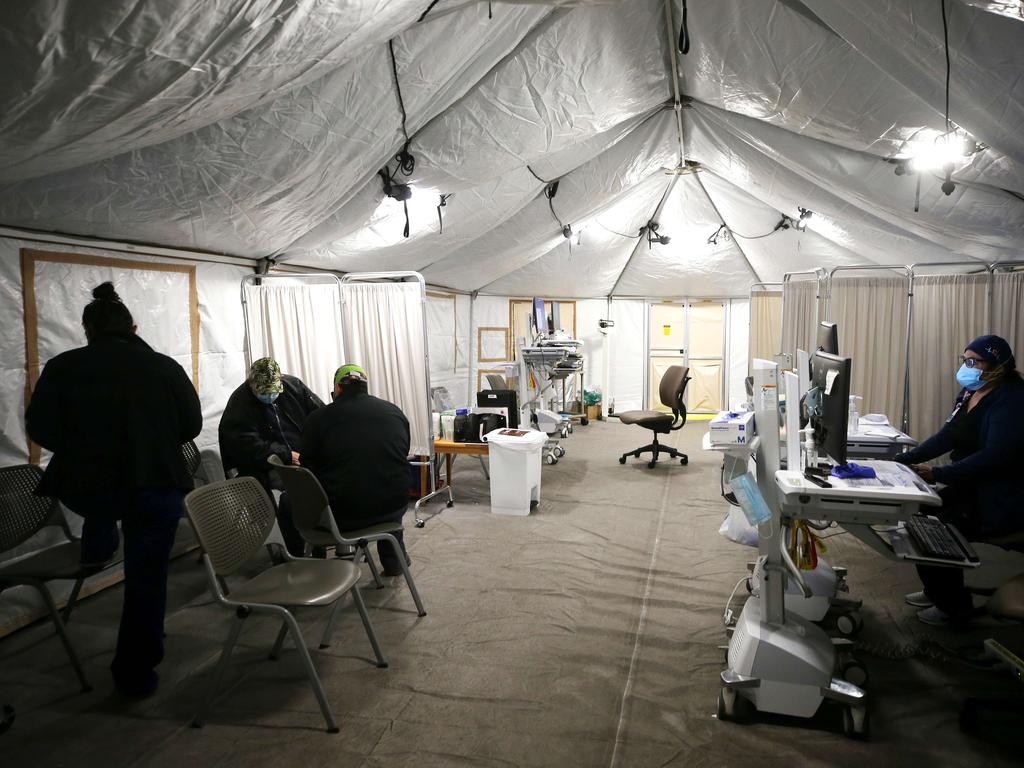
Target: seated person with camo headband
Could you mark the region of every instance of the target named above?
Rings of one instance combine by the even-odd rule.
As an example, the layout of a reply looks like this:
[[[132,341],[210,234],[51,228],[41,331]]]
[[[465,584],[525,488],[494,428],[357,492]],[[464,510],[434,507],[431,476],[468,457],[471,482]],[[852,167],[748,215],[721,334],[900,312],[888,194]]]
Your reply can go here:
[[[323,402],[296,377],[282,374],[278,363],[271,358],[261,358],[251,365],[247,378],[230,396],[219,425],[219,441],[225,473],[235,470],[241,476],[253,476],[269,491],[273,488],[280,489],[279,480],[269,472],[268,458],[274,454],[285,464],[299,464],[302,453],[302,431],[308,415],[323,407]],[[287,494],[283,494],[278,505],[278,521],[288,552],[295,556],[303,556],[305,543],[293,523]]]
[[[307,418],[303,434],[302,464],[317,476],[327,495],[339,529],[343,532],[388,522],[401,522],[408,502],[410,433],[409,422],[401,410],[391,402],[368,395],[368,374],[361,366],[349,364],[338,369],[335,375],[334,402]],[[398,559],[389,543],[379,541],[378,556],[386,576],[396,576],[402,573]],[[400,530],[395,536],[404,551],[403,535]]]

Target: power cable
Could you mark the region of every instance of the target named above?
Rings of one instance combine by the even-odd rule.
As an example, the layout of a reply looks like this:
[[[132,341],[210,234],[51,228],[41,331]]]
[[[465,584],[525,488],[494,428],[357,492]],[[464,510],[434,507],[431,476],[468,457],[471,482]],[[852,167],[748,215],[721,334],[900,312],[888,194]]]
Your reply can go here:
[[[417,19],[417,23],[423,22],[432,9],[441,1],[439,0],[432,0],[432,1]]]
[[[945,121],[947,136],[951,130],[951,124],[949,116],[950,86],[950,71],[951,73],[948,33],[948,23],[946,7],[946,0],[940,0],[942,16],[946,70],[945,83]]]
[[[682,6],[681,23],[680,27],[677,47],[679,52],[684,55],[688,54],[690,47],[690,37],[688,29],[687,17],[688,15],[687,0],[682,0]]]

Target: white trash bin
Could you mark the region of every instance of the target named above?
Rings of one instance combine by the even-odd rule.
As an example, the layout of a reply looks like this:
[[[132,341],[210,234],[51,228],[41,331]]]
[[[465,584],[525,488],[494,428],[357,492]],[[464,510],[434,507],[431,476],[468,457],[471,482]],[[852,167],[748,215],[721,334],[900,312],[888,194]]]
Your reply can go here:
[[[510,515],[525,516],[530,513],[532,501],[540,502],[542,451],[548,437],[545,433],[532,430],[498,429],[483,436],[489,446],[491,507],[493,513]]]

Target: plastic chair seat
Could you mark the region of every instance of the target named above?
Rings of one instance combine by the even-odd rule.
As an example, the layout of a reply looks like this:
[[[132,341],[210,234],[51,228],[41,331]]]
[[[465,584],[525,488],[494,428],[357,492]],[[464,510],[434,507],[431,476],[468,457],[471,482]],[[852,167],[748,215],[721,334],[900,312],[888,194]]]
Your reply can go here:
[[[659,411],[649,410],[637,410],[633,411],[628,411],[617,414],[621,422],[625,424],[637,424],[645,428],[669,431],[675,420],[673,414]]]
[[[346,539],[356,539],[367,538],[380,535],[402,531],[403,527],[401,523],[388,522],[378,524],[364,528],[352,530],[345,530],[341,531],[341,535]]]
[[[29,578],[42,580],[61,579],[74,579],[82,574],[101,569],[83,569],[80,563],[81,548],[79,541],[61,543],[33,553],[17,560],[0,565],[0,580],[7,578]]]
[[[354,587],[360,576],[359,567],[348,561],[331,559],[327,560],[295,560],[286,562],[264,571],[231,591],[227,598],[230,603],[252,603],[291,606],[320,606],[332,604]]]

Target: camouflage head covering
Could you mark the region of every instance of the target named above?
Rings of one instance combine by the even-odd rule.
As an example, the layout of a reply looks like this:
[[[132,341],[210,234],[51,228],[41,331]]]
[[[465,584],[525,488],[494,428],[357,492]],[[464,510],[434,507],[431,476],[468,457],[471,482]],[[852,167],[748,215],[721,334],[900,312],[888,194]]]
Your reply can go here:
[[[284,391],[280,367],[274,359],[267,357],[255,361],[251,366],[248,375],[247,380],[254,394],[261,395],[278,394]]]

